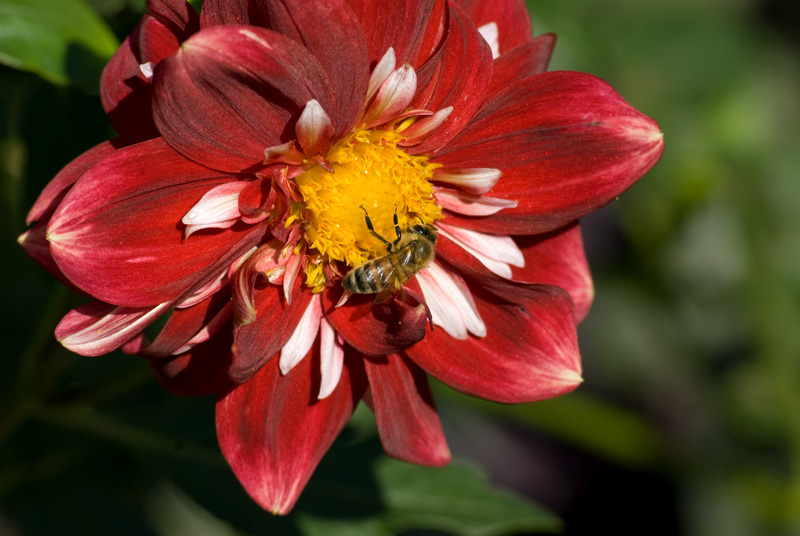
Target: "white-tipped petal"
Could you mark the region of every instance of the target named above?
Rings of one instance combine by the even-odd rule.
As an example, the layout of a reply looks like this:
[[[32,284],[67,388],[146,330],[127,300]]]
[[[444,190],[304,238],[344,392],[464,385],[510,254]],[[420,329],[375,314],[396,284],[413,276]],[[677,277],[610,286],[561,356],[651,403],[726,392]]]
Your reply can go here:
[[[469,333],[479,337],[486,336],[486,327],[478,312],[471,294],[467,286],[460,277],[445,270],[438,263],[434,262],[418,274],[417,278],[433,318],[433,323],[441,327],[452,337],[461,340],[466,339]]]
[[[180,303],[176,305],[176,308],[187,308],[195,305],[201,302],[221,289],[228,281],[229,269],[225,268],[219,275],[219,276],[206,285],[197,290],[195,293],[188,297]]]
[[[153,76],[154,70],[154,62],[147,62],[139,65],[140,70],[147,80],[151,81]]]
[[[316,338],[320,325],[320,320],[322,316],[322,310],[319,294],[316,294],[312,299],[290,338],[281,350],[279,364],[280,369],[282,374],[286,374],[305,357],[311,348]]]
[[[506,208],[513,208],[519,205],[517,201],[471,194],[463,191],[443,188],[438,188],[435,192],[435,196],[441,206],[449,211],[470,216],[486,216],[494,214]]]
[[[382,84],[395,69],[396,65],[396,58],[395,53],[392,47],[390,47],[372,71],[368,85],[367,96],[366,94],[365,102],[369,102],[376,93]]]
[[[488,269],[498,275],[507,279],[512,279],[511,266],[524,267],[525,262],[523,254],[512,238],[507,236],[491,235],[448,225],[438,224],[439,229],[441,234],[452,240],[466,251],[475,257]]]
[[[490,47],[493,59],[500,57],[499,44],[499,30],[497,24],[494,22],[490,22],[477,28],[479,32]]]
[[[406,109],[411,102],[416,92],[417,79],[415,71],[409,64],[405,64],[391,73],[381,86],[374,100],[369,107],[365,116],[367,128],[384,123],[394,118]]]
[[[308,101],[295,127],[297,139],[304,151],[306,156],[313,156],[318,154],[328,148],[335,133],[334,125],[329,117],[317,100],[313,99]]]
[[[448,106],[438,111],[430,116],[420,118],[410,126],[402,131],[404,139],[398,144],[402,146],[410,146],[422,142],[432,132],[444,123],[447,118],[453,111],[453,106]]]
[[[187,238],[193,233],[201,229],[210,228],[230,228],[241,216],[238,205],[239,194],[249,183],[245,181],[235,181],[220,185],[208,191],[201,198],[187,213],[182,219],[182,223],[186,225],[185,238]]]
[[[321,384],[318,399],[323,399],[330,395],[337,385],[343,368],[344,350],[342,343],[338,340],[337,333],[327,320],[323,317],[320,322],[320,346],[321,368]]]
[[[488,168],[446,169],[439,168],[434,174],[433,181],[442,182],[454,185],[469,193],[482,194],[487,192],[492,189],[497,182],[502,176],[502,172],[498,169]]]

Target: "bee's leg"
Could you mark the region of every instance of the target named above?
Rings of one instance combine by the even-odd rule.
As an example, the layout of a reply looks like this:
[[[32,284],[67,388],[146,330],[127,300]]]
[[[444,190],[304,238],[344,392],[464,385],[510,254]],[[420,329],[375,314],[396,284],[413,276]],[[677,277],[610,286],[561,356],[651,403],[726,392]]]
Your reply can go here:
[[[368,229],[372,235],[386,245],[388,253],[392,253],[392,244],[375,231],[373,225],[366,209],[363,205],[359,205],[365,213],[365,219]]]
[[[401,231],[398,220],[397,211],[397,206],[395,203],[395,210],[393,218],[393,221],[396,233],[397,239],[393,242],[393,246],[395,246],[400,242],[401,238]]]

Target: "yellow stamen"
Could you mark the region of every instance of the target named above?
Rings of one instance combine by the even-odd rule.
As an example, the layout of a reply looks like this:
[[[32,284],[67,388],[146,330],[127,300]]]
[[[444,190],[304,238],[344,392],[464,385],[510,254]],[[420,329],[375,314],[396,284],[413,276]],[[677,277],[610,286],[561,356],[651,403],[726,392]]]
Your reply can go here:
[[[441,217],[441,207],[435,204],[432,187],[429,181],[438,165],[429,162],[427,157],[413,156],[398,148],[396,144],[404,138],[395,131],[370,131],[362,129],[350,134],[335,144],[325,157],[335,171],[331,173],[316,165],[294,179],[304,200],[292,207],[291,219],[301,219],[304,223],[305,239],[312,256],[317,256],[320,262],[309,262],[306,268],[306,283],[316,291],[321,291],[326,282],[322,263],[343,262],[352,267],[387,253],[386,245],[370,234],[366,224],[364,208],[368,213],[376,232],[390,242],[396,239],[393,217],[396,211],[401,231],[419,221],[430,224]]]

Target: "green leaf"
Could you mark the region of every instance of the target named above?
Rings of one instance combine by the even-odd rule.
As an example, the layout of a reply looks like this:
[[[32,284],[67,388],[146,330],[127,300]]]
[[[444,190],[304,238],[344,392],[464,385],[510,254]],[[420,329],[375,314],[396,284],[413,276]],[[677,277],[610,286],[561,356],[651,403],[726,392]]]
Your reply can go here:
[[[0,0],[0,62],[10,67],[35,73],[52,83],[59,85],[72,85],[83,89],[96,90],[100,74],[104,65],[118,47],[118,42],[106,24],[81,0]]]

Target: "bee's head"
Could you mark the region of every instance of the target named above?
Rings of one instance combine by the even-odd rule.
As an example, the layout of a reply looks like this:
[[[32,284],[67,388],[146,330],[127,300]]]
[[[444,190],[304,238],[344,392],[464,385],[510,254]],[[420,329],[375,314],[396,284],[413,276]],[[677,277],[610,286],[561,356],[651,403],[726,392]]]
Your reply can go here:
[[[412,227],[408,230],[423,237],[430,241],[431,243],[435,244],[438,236],[436,230],[436,228],[431,225],[425,224],[417,224]]]

